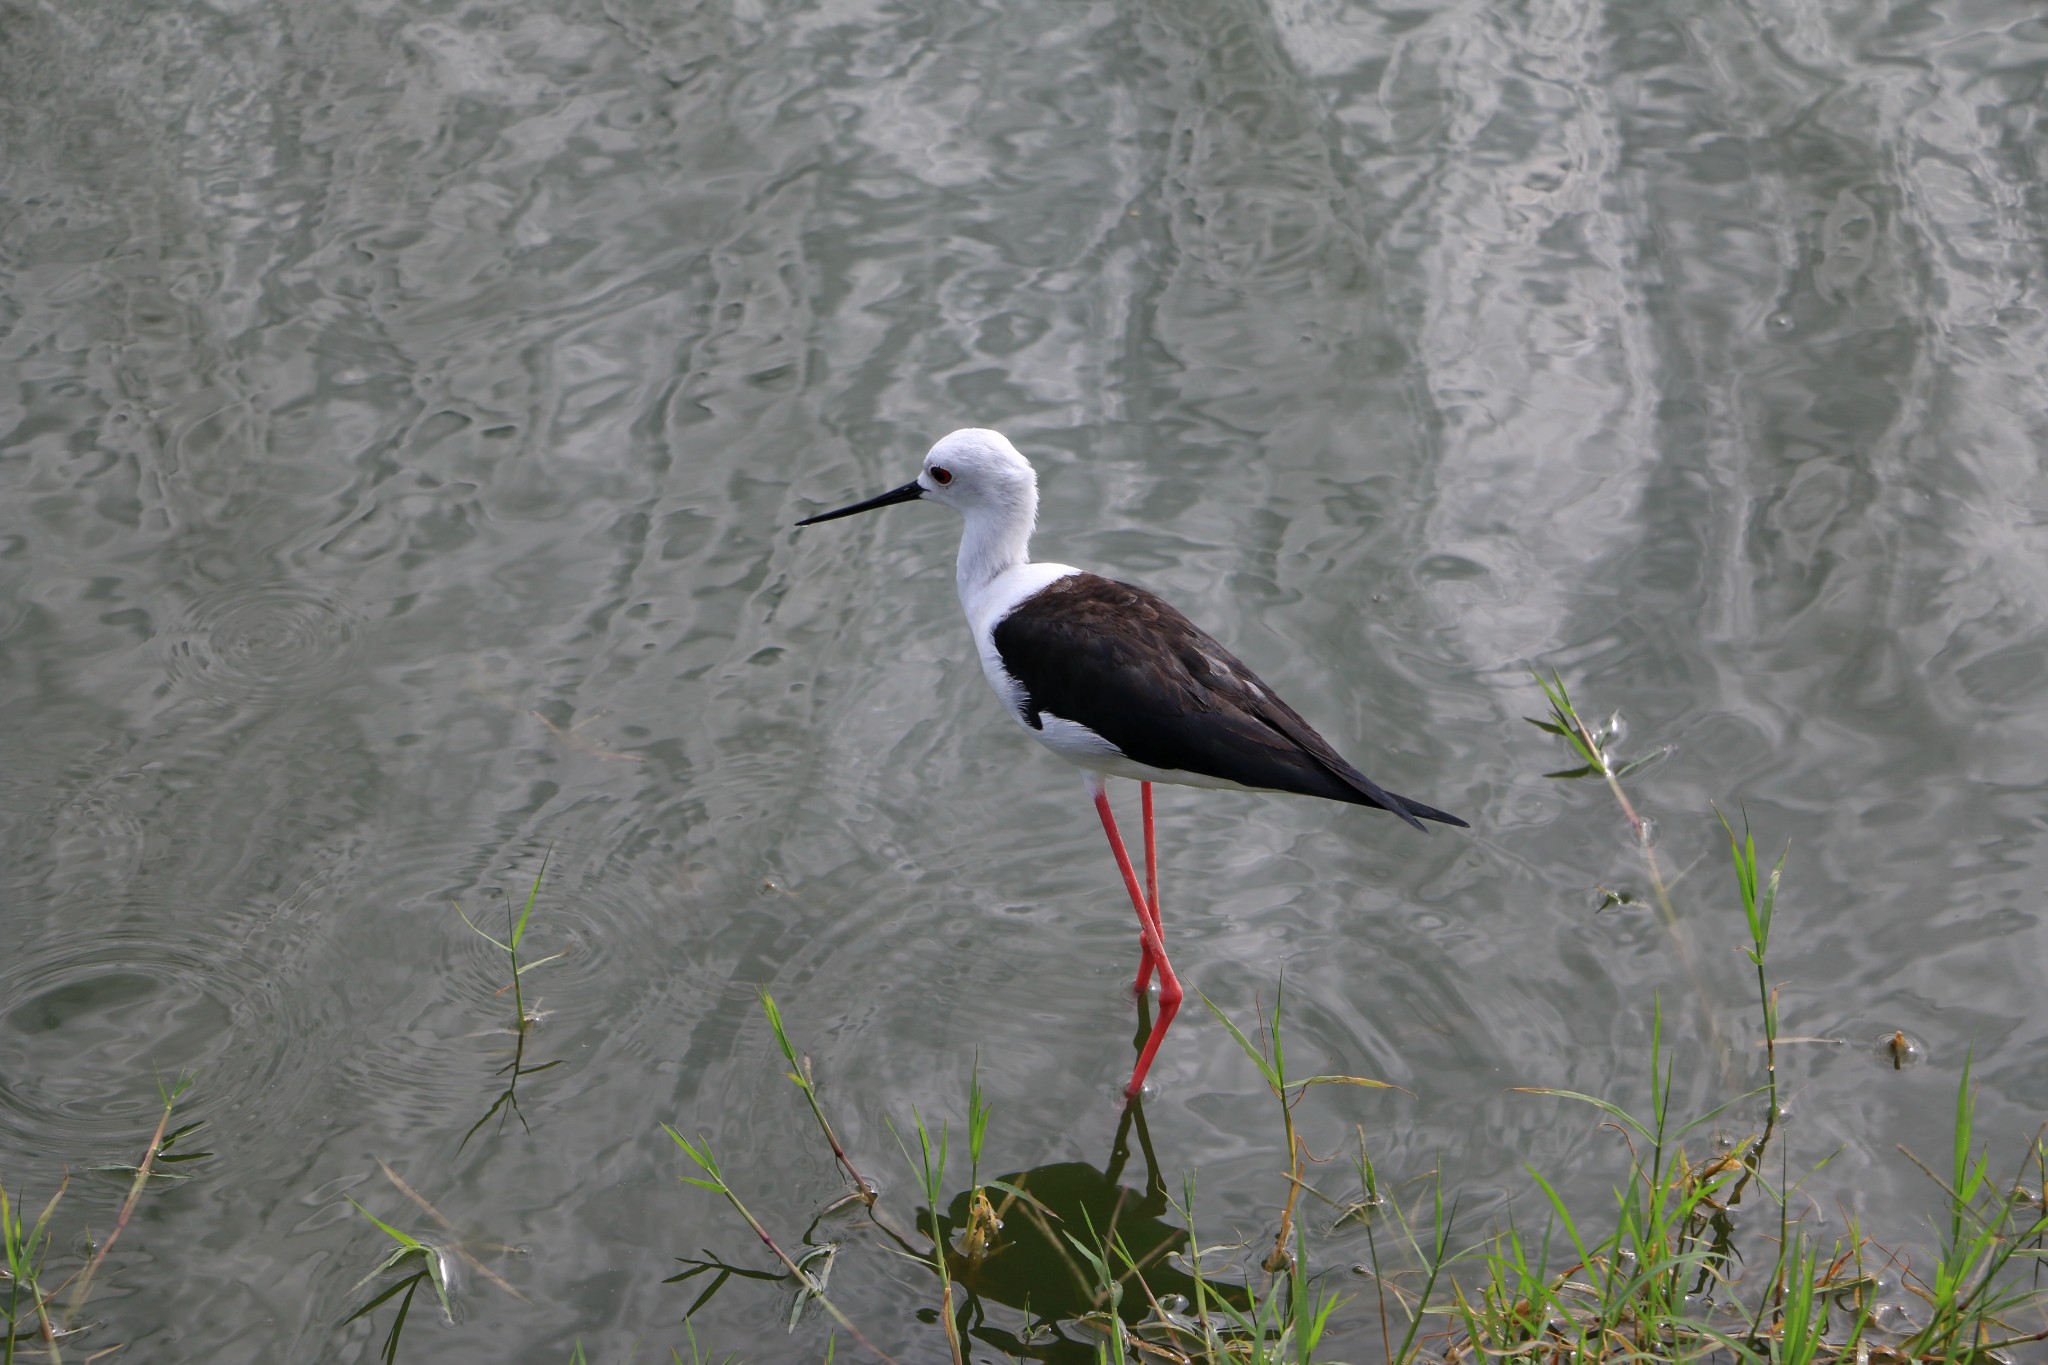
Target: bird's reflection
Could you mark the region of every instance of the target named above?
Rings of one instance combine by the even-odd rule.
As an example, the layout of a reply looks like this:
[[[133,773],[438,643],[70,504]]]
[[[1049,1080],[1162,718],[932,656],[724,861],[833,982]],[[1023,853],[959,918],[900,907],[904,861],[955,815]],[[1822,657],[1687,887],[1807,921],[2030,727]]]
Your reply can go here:
[[[1199,1288],[1175,1255],[1188,1247],[1190,1232],[1176,1222],[1140,1101],[1127,1104],[1102,1168],[1080,1161],[1055,1163],[999,1176],[957,1194],[940,1219],[936,1237],[948,1247],[948,1271],[965,1296],[958,1313],[962,1332],[1018,1358],[1051,1362],[1094,1362],[1110,1311],[1131,1325],[1156,1316],[1158,1305],[1195,1302]],[[1200,1288],[1211,1301],[1245,1302],[1242,1289],[1210,1282]],[[1142,1184],[1124,1184],[1134,1136],[1143,1160]],[[988,1311],[995,1304],[1021,1312],[1024,1324],[1014,1329],[999,1324]],[[1119,1291],[1112,1294],[1088,1254],[1102,1257]]]
[[[795,1258],[819,1289],[842,1245],[852,1243],[846,1217],[857,1216],[908,1257],[936,1273],[935,1251],[943,1247],[956,1331],[1015,1358],[1075,1365],[1094,1362],[1112,1314],[1127,1324],[1167,1328],[1193,1302],[1247,1306],[1245,1290],[1210,1280],[1199,1286],[1178,1257],[1190,1244],[1161,1174],[1141,1100],[1124,1107],[1104,1165],[1069,1160],[985,1178],[957,1192],[934,1223],[929,1209],[919,1208],[915,1233],[899,1231],[879,1208],[866,1208],[855,1194],[836,1200],[813,1221]],[[792,1327],[808,1311],[815,1292],[788,1275],[728,1263],[709,1255],[679,1258],[685,1268],[667,1282],[679,1284],[710,1275],[684,1316],[691,1316],[734,1277],[791,1284],[795,1295],[788,1318]],[[1141,1181],[1125,1184],[1134,1141],[1144,1167]],[[920,1312],[925,1321],[939,1322],[938,1307]]]

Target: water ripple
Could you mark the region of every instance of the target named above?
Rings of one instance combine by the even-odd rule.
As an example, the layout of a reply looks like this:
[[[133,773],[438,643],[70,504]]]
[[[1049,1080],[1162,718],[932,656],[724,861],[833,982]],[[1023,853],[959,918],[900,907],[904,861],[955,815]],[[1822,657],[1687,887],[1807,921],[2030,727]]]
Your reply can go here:
[[[357,650],[359,616],[343,598],[297,583],[237,584],[191,605],[181,622],[165,632],[160,641],[173,686],[187,696],[216,701],[267,703],[311,696],[327,690],[347,671]]]
[[[259,1009],[259,983],[226,969],[207,945],[190,942],[159,919],[108,931],[66,935],[10,955],[0,967],[0,998],[10,1002],[0,1017],[0,1144],[9,1149],[48,1152],[68,1160],[139,1142],[153,1120],[159,1099],[145,1077],[200,1073],[210,1093],[231,1095],[244,1104],[302,1071],[313,1041],[301,1029],[277,1030],[272,1045],[251,1047],[246,1029]]]
[[[212,1357],[297,1362],[356,1347],[333,1336],[372,1232],[347,1208],[307,1220],[388,1155],[435,1196],[473,1194],[509,1237],[555,1236],[530,1308],[473,1318],[447,1358],[502,1358],[481,1336],[584,1332],[594,1354],[627,1357],[647,1303],[614,1291],[677,1235],[656,1118],[701,1125],[750,1182],[786,1194],[807,1179],[788,1126],[802,1119],[750,987],[774,987],[847,1136],[886,1167],[885,1115],[955,1113],[977,1047],[1005,1142],[1037,1148],[1087,1141],[1128,1061],[1132,917],[1073,779],[1000,719],[962,634],[950,586],[954,525],[907,511],[818,536],[786,528],[794,508],[899,483],[930,436],[969,420],[1006,427],[1045,477],[1042,550],[1163,591],[1217,633],[1374,773],[1475,818],[1429,839],[1338,809],[1254,797],[1161,795],[1170,944],[1190,983],[1243,1021],[1285,972],[1303,1062],[1411,1083],[1414,1098],[1319,1093],[1301,1117],[1398,1114],[1375,1151],[1522,1190],[1524,1164],[1582,1166],[1554,1109],[1500,1096],[1504,1082],[1614,1091],[1638,1078],[1651,1000],[1710,1039],[1720,1025],[1641,901],[1594,914],[1594,883],[1641,890],[1641,861],[1606,792],[1536,775],[1565,764],[1516,717],[1537,710],[1526,668],[1558,666],[1587,705],[1636,719],[1632,756],[1673,741],[1678,754],[1629,780],[1674,868],[1717,850],[1708,801],[1794,839],[1781,949],[1788,1024],[1856,1042],[1812,1066],[1804,1113],[1856,1118],[1837,1135],[1869,1170],[1896,1142],[1939,1146],[1917,1085],[1939,1089],[1973,1039],[1989,1123],[2031,1132],[2041,1091],[2040,753],[2048,740],[2039,0],[1848,9],[1821,0],[1197,0],[1174,6],[14,6],[0,47],[0,1166],[127,1156],[155,1113],[154,1073],[196,1068],[222,1174],[163,1212],[263,1290],[222,1338],[208,1261],[140,1260],[121,1312]],[[1251,1068],[1204,1012],[1188,1010],[1156,1072],[1161,1155],[1217,1184],[1227,1212],[1267,1217],[1271,1155]],[[530,1121],[459,1145],[507,1059],[504,957],[458,921],[451,900],[496,933],[552,848],[527,947]],[[1882,1027],[1924,1042],[1928,1065],[1894,1077],[1859,1044]]]

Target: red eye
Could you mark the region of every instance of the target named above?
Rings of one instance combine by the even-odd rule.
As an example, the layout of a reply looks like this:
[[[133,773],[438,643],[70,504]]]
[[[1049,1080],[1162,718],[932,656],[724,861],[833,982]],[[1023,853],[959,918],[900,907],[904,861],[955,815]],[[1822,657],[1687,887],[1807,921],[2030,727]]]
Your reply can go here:
[[[932,466],[929,472],[934,481],[941,486],[949,485],[953,478],[952,472],[941,466]]]

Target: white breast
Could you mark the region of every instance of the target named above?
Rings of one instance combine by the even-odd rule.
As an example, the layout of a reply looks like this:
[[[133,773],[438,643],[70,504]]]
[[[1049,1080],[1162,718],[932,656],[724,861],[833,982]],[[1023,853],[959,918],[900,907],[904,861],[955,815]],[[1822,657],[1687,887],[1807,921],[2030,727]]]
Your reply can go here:
[[[1006,669],[992,639],[995,627],[1023,602],[1055,582],[1081,571],[1071,566],[1052,563],[1029,563],[1010,567],[988,583],[971,588],[963,583],[960,597],[986,678],[1012,719],[1050,746],[1054,742],[1042,731],[1032,729],[1021,717],[1025,691]],[[1097,744],[1114,753],[1114,749],[1087,731]]]

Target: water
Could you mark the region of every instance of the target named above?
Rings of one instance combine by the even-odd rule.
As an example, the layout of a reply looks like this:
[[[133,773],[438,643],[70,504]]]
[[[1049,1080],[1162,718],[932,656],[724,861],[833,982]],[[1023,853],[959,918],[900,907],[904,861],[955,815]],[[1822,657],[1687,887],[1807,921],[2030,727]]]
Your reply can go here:
[[[1048,1168],[1094,1191],[1143,1181],[1113,1159],[1135,934],[1078,783],[1001,721],[956,615],[950,516],[915,506],[797,534],[793,519],[901,483],[931,439],[960,424],[1000,426],[1040,465],[1044,553],[1146,582],[1215,631],[1378,779],[1472,818],[1470,835],[1290,799],[1164,791],[1168,939],[1184,979],[1244,1023],[1285,984],[1293,1067],[1382,1077],[1411,1094],[1322,1087],[1300,1109],[1321,1188],[1346,1198],[1355,1124],[1400,1198],[1439,1161],[1473,1228],[1530,1198],[1527,1162],[1602,1205],[1622,1157],[1591,1111],[1506,1089],[1558,1085],[1642,1105],[1657,1002],[1688,1113],[1758,1082],[1754,996],[1714,805],[1790,852],[1773,959],[1786,1045],[1793,1167],[1818,1163],[1812,1226],[1922,1249],[1935,1192],[1895,1146],[1940,1162],[1961,1059],[1974,1049],[1984,1127],[2008,1170],[2048,1098],[2039,980],[2048,676],[2042,141],[2048,30],[2034,4],[1697,3],[1013,5],[86,4],[13,6],[0,29],[0,886],[0,1180],[38,1205],[68,1167],[57,1259],[109,1227],[123,1187],[83,1168],[137,1157],[176,1074],[205,1159],[147,1197],[101,1273],[83,1343],[151,1361],[369,1361],[390,1312],[345,1324],[387,1242],[345,1202],[466,1245],[523,1300],[466,1271],[455,1328],[415,1305],[402,1359],[649,1360],[705,1282],[662,1283],[702,1249],[759,1266],[754,1239],[685,1169],[661,1122],[706,1135],[754,1209],[789,1242],[839,1186],[754,1001],[771,986],[854,1154],[907,1227],[911,1187],[886,1122],[962,1116],[973,1066],[996,1109],[983,1172]],[[1282,1190],[1274,1109],[1250,1064],[1197,1003],[1165,1045],[1144,1133],[1170,1185],[1198,1169],[1205,1241],[1269,1235]],[[1531,668],[1557,669],[1589,713],[1626,720],[1625,756],[1676,747],[1629,782],[1678,881],[1688,954],[1645,907],[1643,867],[1603,789],[1558,781]],[[941,1358],[929,1281],[866,1236],[839,1256],[832,1287],[876,1342],[912,1361]],[[509,1107],[504,963],[452,906],[495,928],[547,859],[526,991],[543,1015]],[[818,1358],[822,1317],[784,1337],[779,1293],[734,1281],[698,1319],[705,1344],[761,1360]],[[1362,1236],[1316,1214],[1326,1266],[1364,1259]],[[443,1233],[379,1171],[383,1160],[449,1220]],[[1361,1312],[1344,1350],[1376,1355],[1378,1319]],[[1919,1064],[1894,1070],[1879,1040],[1908,1033]]]

